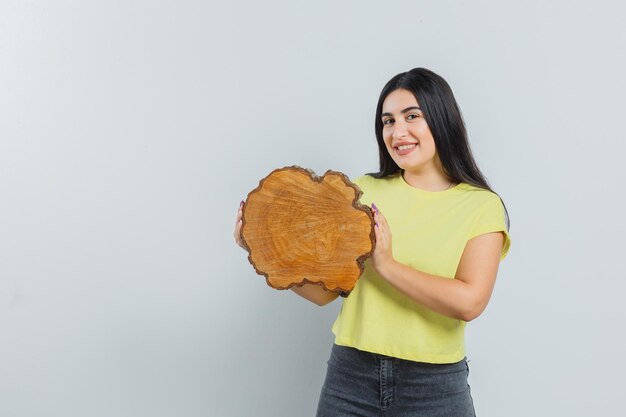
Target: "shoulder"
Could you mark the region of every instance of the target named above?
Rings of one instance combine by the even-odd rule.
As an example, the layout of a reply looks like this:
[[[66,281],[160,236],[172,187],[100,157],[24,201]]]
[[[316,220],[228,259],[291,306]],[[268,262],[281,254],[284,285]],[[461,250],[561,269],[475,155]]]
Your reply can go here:
[[[494,192],[469,185],[474,190],[470,194],[472,197],[473,216],[471,216],[472,222],[472,228],[468,240],[483,234],[501,231],[504,235],[504,239],[500,256],[500,260],[505,258],[509,250],[511,243],[511,239],[508,230],[508,224],[506,211],[503,203],[499,195]]]
[[[369,175],[361,175],[350,179],[352,180],[351,181],[360,187],[361,187],[376,179],[374,178]]]
[[[463,182],[458,188],[459,189],[455,199],[455,203],[460,210],[469,218],[486,218],[497,219],[498,224],[500,219],[504,221],[506,217],[506,210],[503,202],[499,195],[492,191],[472,185]]]
[[[461,183],[458,187],[461,194],[470,199],[476,204],[480,206],[487,205],[502,205],[501,199],[499,195],[492,191],[482,188],[466,183]]]
[[[351,181],[364,191],[367,189],[375,188],[387,185],[397,176],[393,175],[382,178],[376,178],[370,175],[366,174],[351,179]]]
[[[477,223],[485,223],[502,225],[506,223],[506,210],[503,202],[500,196],[495,192],[468,184],[463,184],[467,190],[464,200],[466,209],[467,207],[468,217],[470,212]]]

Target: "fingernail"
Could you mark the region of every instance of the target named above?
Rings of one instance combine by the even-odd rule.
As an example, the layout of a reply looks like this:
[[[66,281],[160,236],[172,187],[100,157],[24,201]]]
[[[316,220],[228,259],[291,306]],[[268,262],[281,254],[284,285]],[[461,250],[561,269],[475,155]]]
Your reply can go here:
[[[377,222],[375,224],[376,229],[377,228],[379,227],[379,226]]]
[[[372,207],[377,214],[378,210],[378,209],[374,203],[372,203]]]
[[[240,207],[242,207],[244,205],[244,201],[242,200],[240,203]]]

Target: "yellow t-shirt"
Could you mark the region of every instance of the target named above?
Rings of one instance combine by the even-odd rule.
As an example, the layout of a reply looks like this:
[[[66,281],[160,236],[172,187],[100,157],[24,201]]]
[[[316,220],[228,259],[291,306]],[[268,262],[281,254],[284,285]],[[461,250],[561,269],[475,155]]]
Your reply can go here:
[[[495,231],[503,231],[505,235],[501,258],[505,258],[510,246],[510,239],[505,223],[504,209],[500,199],[495,193],[463,183],[444,191],[432,192],[415,188],[407,184],[399,173],[382,179],[365,176],[360,177],[353,181],[362,189],[361,203],[370,205],[373,201],[386,218],[392,233],[392,248],[394,257],[397,261],[423,272],[453,279],[467,241],[476,236]],[[377,274],[368,260],[365,264],[365,269],[350,295],[344,300],[340,313],[332,328],[336,344],[408,360],[432,363],[451,363],[459,361],[465,357],[464,330],[466,322],[441,315],[420,305],[393,287]]]

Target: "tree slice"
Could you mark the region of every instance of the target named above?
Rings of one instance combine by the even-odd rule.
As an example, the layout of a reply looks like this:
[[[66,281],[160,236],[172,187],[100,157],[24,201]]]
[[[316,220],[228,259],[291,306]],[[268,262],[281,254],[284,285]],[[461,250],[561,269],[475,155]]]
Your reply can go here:
[[[373,251],[375,241],[374,220],[369,208],[357,202],[363,192],[342,173],[328,170],[323,177],[315,176],[314,172],[295,166],[275,170],[260,182],[258,187],[249,193],[243,208],[241,237],[250,254],[248,258],[258,274],[266,276],[267,284],[276,289],[285,289],[308,282],[318,284],[331,291],[346,295],[351,291],[364,268],[363,264]]]

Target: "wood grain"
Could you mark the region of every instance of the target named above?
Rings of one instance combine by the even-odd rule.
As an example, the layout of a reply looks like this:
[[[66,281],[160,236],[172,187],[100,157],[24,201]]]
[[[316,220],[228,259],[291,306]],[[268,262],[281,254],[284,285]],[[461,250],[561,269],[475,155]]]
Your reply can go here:
[[[345,295],[351,291],[364,268],[363,263],[371,254],[375,245],[374,221],[369,207],[358,203],[362,191],[341,172],[328,171],[320,178],[314,172],[295,166],[275,170],[261,180],[258,187],[249,193],[243,208],[241,237],[249,253],[248,259],[258,274],[266,276],[267,284],[276,289],[285,289],[308,282],[320,285],[328,290]]]

